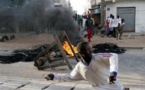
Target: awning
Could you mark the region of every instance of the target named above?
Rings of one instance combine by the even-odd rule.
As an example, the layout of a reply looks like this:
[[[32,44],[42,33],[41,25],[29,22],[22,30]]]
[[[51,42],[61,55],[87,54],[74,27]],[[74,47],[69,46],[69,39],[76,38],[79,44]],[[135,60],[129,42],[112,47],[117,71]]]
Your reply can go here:
[[[99,9],[95,9],[94,12],[94,14],[98,14],[102,11]]]

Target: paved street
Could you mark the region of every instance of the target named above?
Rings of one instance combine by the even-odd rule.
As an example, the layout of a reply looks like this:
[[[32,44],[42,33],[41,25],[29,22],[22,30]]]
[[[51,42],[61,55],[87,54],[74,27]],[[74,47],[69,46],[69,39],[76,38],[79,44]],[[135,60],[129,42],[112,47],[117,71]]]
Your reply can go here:
[[[68,70],[67,66],[63,66],[55,69],[56,70],[48,69],[41,71],[37,70],[37,68],[33,66],[34,62],[16,62],[18,63],[6,64],[0,64],[0,90],[49,90],[60,90],[58,89],[65,90],[89,90],[91,89],[91,85],[87,82],[86,81],[66,83],[51,82],[46,81],[41,75],[53,72],[51,73],[66,73],[71,71],[69,70]],[[145,69],[144,65],[145,65],[144,59],[145,53],[142,49],[136,49],[134,50],[129,50],[124,54],[119,55],[120,60],[119,73],[119,78],[122,82],[125,87],[129,87],[132,90],[144,90],[145,86]],[[37,46],[48,43],[51,43],[53,38],[49,35],[45,34],[36,35],[32,34],[33,35],[30,34],[28,38],[27,35],[21,35],[21,37],[17,36],[14,40],[2,43],[0,43],[0,50],[22,49],[29,49],[33,47],[31,46]],[[92,44],[103,43],[108,42],[115,43],[119,46],[124,47],[145,47],[145,43],[143,42],[145,37],[144,36],[140,37],[135,35],[134,39],[130,38],[131,35],[126,34],[128,35],[124,35],[123,40],[117,40],[113,38],[108,38],[106,37],[102,38],[98,36],[94,36],[92,39]],[[76,63],[75,59],[70,59],[71,64],[74,66]]]
[[[76,82],[70,82],[62,83],[46,81],[42,76],[42,75],[50,72],[57,73],[63,73],[70,72],[67,68],[66,66],[62,67],[56,68],[56,70],[47,69],[42,71],[38,71],[33,65],[33,62],[17,62],[19,63],[7,64],[0,64],[0,90],[60,90],[89,90],[91,89],[91,85],[87,82],[86,81]],[[144,90],[145,86],[145,66],[144,68],[145,63],[144,61],[145,51],[141,50],[128,50],[125,54],[119,55],[120,60],[119,73],[119,77],[125,87],[130,87],[130,90]],[[75,64],[75,62],[73,59],[70,63]]]
[[[106,71],[107,69],[101,67],[108,67],[108,62],[106,63],[98,60],[96,63],[89,61],[89,55],[84,51],[90,51],[91,45],[93,46],[92,50],[94,53],[101,52],[119,53],[119,66],[117,74],[117,79],[119,79],[125,88],[125,90],[145,90],[145,16],[144,18],[145,10],[145,0],[0,0],[0,90],[93,90],[92,85],[88,82],[84,80],[79,81],[67,82],[47,81],[43,75],[59,74],[70,73],[71,71],[76,65],[79,60],[84,59],[87,64],[89,63],[91,67],[87,67],[88,71],[84,77],[91,81],[96,79],[95,85],[98,80],[97,87],[103,88],[108,90],[108,86],[103,84],[104,78],[108,76],[108,80],[113,81],[116,75],[116,67],[113,69],[115,65],[109,68],[114,75],[109,77]],[[86,46],[78,47],[81,41],[85,41],[91,44],[90,47]],[[78,68],[83,74],[85,70],[86,72],[86,67],[81,67],[84,69]],[[95,70],[98,70],[97,74],[91,75],[91,74],[95,73]],[[108,57],[112,55],[103,54]],[[111,62],[117,64],[112,59]],[[98,64],[94,69],[95,64]],[[51,79],[55,77],[52,75]],[[79,48],[81,50],[75,50]],[[118,83],[114,81],[113,83]]]

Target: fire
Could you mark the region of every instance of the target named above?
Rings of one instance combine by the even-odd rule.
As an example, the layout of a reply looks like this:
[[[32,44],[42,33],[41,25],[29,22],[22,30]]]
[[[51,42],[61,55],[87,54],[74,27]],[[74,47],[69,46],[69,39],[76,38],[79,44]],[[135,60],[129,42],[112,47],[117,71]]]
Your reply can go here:
[[[71,47],[70,47],[68,42],[66,41],[65,40],[62,46],[63,48],[69,55],[74,56],[73,51],[72,53]],[[73,45],[71,45],[75,53],[78,53],[77,48]]]

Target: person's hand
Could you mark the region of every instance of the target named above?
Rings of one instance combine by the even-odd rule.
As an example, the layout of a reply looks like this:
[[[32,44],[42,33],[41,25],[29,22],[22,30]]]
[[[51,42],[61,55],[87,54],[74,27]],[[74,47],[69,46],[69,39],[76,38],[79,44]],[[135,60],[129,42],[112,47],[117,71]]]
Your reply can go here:
[[[114,84],[114,81],[116,81],[116,75],[110,75],[109,78],[109,84]]]
[[[53,80],[54,78],[54,74],[46,74],[41,76],[44,76],[45,79],[49,81],[49,80]]]

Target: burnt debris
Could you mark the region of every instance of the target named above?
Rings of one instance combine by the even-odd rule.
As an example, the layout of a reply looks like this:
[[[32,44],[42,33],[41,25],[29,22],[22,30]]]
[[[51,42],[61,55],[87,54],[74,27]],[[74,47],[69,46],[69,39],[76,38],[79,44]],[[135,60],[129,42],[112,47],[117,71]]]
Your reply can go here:
[[[30,62],[28,61],[33,61],[33,57],[34,58],[42,51],[49,47],[49,45],[45,44],[47,45],[43,45],[35,49],[31,50],[21,50],[7,51],[1,51],[0,56],[0,63],[6,64],[9,63],[13,63],[21,61]]]
[[[97,44],[92,47],[93,49],[93,53],[107,53],[105,52],[111,53],[115,53],[120,54],[125,53],[126,50],[125,49],[120,47],[113,43],[100,43],[102,44]]]
[[[34,57],[35,58],[40,54],[42,53],[40,52],[45,52],[41,55],[41,57],[46,55],[45,54],[49,52],[51,56],[52,54],[53,56],[53,58],[58,58],[62,57],[62,56],[59,50],[56,45],[53,45],[53,48],[51,45],[45,44],[47,45],[43,45],[35,49],[31,50],[22,50],[6,51],[0,52],[0,63],[4,64],[8,64],[17,62],[22,61],[27,62],[34,61]],[[102,44],[97,44],[92,47],[93,48],[92,52],[95,53],[104,53],[108,52],[120,54],[125,53],[126,50],[125,49],[120,47],[113,43],[100,43]],[[49,64],[51,62],[50,60]]]

